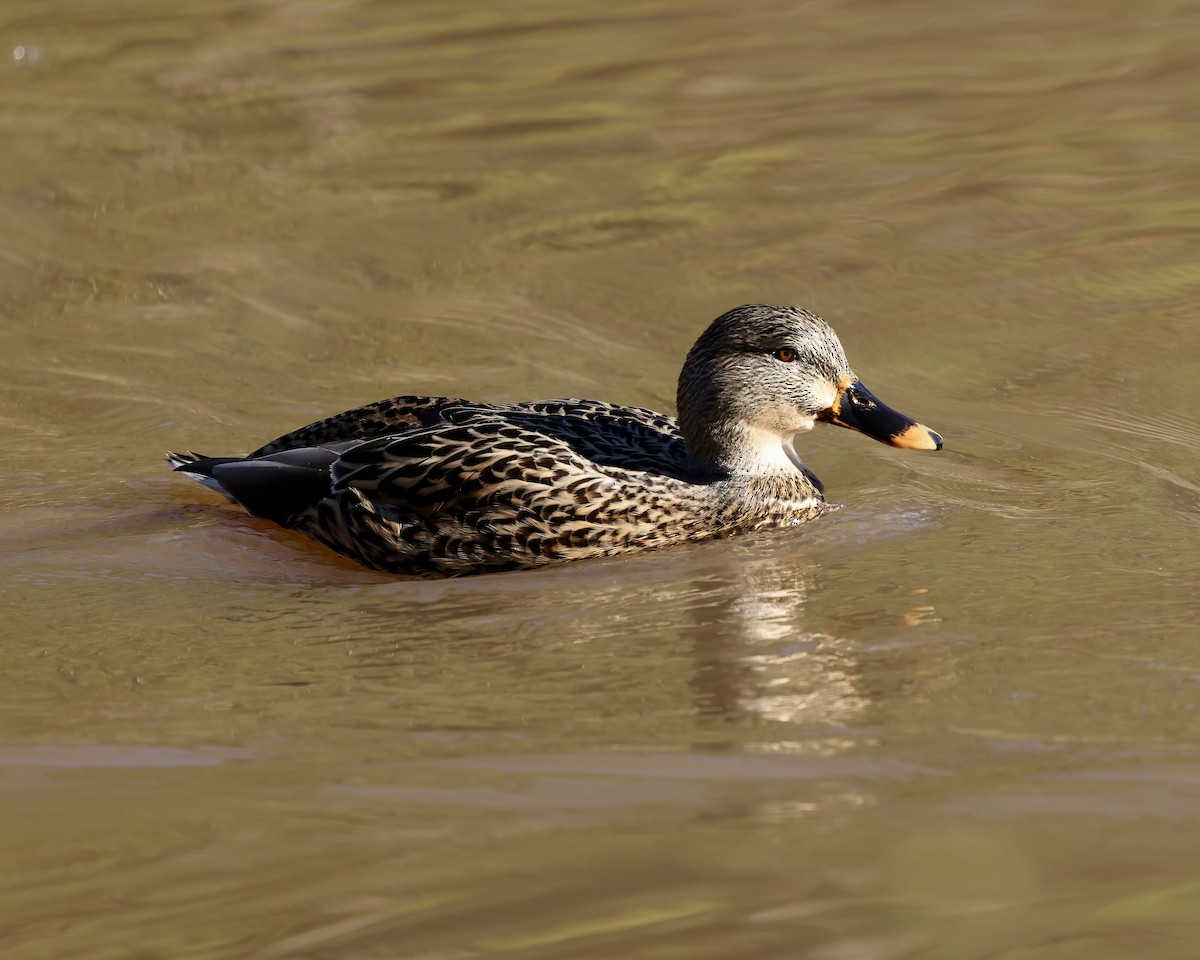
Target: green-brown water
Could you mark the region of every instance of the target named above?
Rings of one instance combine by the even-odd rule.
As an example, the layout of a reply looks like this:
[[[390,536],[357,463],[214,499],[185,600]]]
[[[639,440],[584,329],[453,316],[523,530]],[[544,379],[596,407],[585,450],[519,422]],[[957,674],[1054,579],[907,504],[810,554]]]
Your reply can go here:
[[[0,10],[0,558],[5,690],[0,711],[0,950],[6,958],[514,958],[950,960],[1192,959],[1200,943],[1200,333],[1200,22],[1188,3],[641,3],[110,2],[7,0]],[[497,401],[578,394],[669,409],[683,352],[711,317],[740,301],[803,303],[834,323],[859,374],[883,399],[946,435],[939,456],[893,451],[841,430],[803,436],[801,451],[845,510],[800,530],[611,562],[442,583],[405,583],[361,571],[300,538],[243,517],[160,464],[168,447],[236,454],[316,417],[395,393],[444,393]]]

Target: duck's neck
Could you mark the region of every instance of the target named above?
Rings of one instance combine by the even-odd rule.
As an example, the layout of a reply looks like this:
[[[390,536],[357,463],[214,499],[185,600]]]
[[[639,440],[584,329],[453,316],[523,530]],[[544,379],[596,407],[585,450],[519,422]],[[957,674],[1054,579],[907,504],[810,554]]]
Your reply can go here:
[[[681,431],[687,444],[692,465],[698,473],[708,475],[752,477],[794,477],[798,472],[809,473],[795,451],[790,437],[783,437],[777,432],[740,422],[730,422],[702,425],[686,424],[681,416]]]

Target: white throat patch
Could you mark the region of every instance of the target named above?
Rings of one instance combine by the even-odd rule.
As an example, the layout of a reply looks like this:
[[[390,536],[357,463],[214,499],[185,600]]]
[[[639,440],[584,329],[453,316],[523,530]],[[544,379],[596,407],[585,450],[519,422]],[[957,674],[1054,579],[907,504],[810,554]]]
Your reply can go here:
[[[794,448],[791,436],[785,437],[776,431],[754,426],[747,426],[746,458],[739,466],[739,472],[752,475],[781,474],[789,474],[803,469],[803,464]],[[814,422],[810,421],[797,432],[811,430]]]

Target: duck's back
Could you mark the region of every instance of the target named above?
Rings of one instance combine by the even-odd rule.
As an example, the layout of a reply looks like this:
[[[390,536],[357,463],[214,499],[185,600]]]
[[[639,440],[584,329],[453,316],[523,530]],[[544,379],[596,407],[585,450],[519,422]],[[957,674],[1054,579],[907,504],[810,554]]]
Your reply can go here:
[[[412,430],[479,420],[503,419],[510,415],[540,415],[546,418],[540,422],[541,429],[564,428],[585,443],[589,440],[598,453],[603,450],[627,448],[634,437],[638,437],[671,462],[686,465],[686,452],[675,418],[646,409],[583,399],[558,399],[510,404],[488,404],[457,398],[414,396],[398,396],[352,409],[312,423],[275,439],[249,454],[247,460],[262,457],[288,450],[401,434]]]

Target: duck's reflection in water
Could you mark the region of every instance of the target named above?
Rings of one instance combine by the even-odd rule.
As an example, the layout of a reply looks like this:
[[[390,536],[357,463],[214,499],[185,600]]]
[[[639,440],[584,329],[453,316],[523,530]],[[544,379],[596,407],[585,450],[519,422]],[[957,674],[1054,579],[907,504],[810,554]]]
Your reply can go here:
[[[869,713],[880,691],[917,683],[939,686],[939,680],[920,665],[897,666],[896,659],[909,660],[914,654],[914,630],[938,620],[926,589],[896,585],[895,593],[850,616],[830,614],[856,595],[844,593],[844,584],[831,583],[821,560],[798,557],[778,541],[731,552],[718,577],[711,578],[706,602],[693,604],[693,653],[696,667],[691,683],[697,711],[711,722],[729,725],[758,725],[764,733],[761,750],[798,749],[814,753],[839,750],[858,740],[848,736],[850,728],[870,725]],[[765,734],[772,724],[788,724],[798,733],[794,740],[779,726]]]
[[[817,585],[817,566],[765,559],[747,564],[731,564],[712,618],[696,626],[694,654],[697,668],[692,684],[700,713],[738,723],[757,720],[811,726],[843,727],[856,723],[870,702],[862,692],[861,674],[854,643],[843,637],[806,628],[806,603]]]

